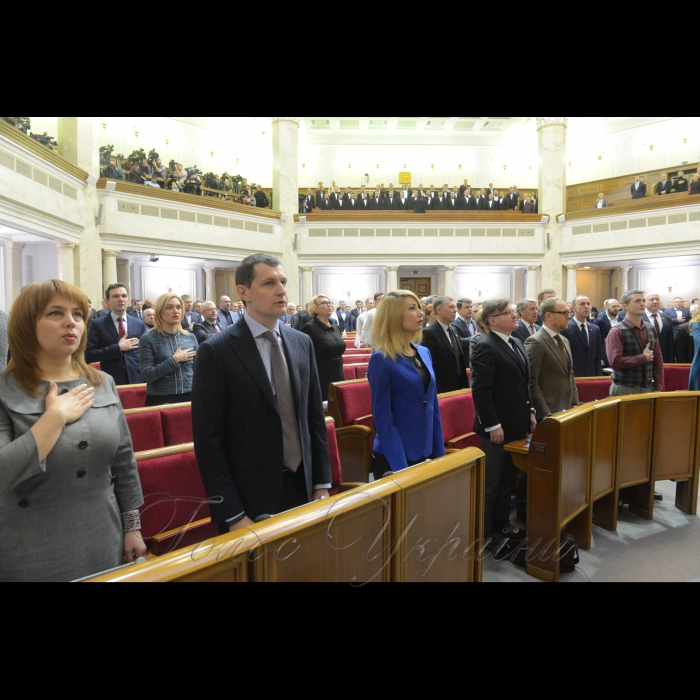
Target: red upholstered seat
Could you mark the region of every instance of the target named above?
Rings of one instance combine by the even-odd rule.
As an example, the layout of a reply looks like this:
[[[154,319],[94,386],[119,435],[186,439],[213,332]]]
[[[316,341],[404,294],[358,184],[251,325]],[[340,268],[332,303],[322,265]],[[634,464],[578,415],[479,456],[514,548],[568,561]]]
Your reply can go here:
[[[367,364],[369,359],[369,354],[354,354],[350,355],[346,353],[343,357],[343,365],[363,364]]]
[[[690,366],[682,365],[665,365],[665,392],[688,391],[690,382]]]
[[[343,485],[343,475],[337,439],[335,423],[331,420],[327,420],[327,427],[332,477],[332,489],[329,491],[331,496],[337,495],[341,486]]]
[[[584,378],[576,381],[579,394],[579,399],[581,403],[590,403],[609,398],[612,383],[612,379],[596,379],[592,378],[588,379]]]
[[[142,532],[145,542],[150,546],[152,538],[210,517],[210,512],[204,488],[201,479],[194,451],[188,451],[180,454],[139,461],[138,466],[145,502],[141,510]],[[210,524],[189,532],[181,539],[174,537],[171,541],[171,551],[200,543],[218,535],[218,528]],[[162,544],[159,548],[159,555],[165,554]]]
[[[342,425],[337,425],[338,428],[353,425],[355,420],[360,417],[367,416],[372,414],[371,392],[369,382],[365,380],[363,381],[348,382],[336,385],[336,391],[337,403]]]
[[[160,449],[166,446],[164,440],[162,425],[161,414],[159,411],[154,411],[134,414],[126,416],[127,423],[131,434],[135,452],[142,452]]]
[[[351,381],[356,379],[354,366],[350,365],[344,365],[344,371],[345,381]]]
[[[146,404],[147,389],[146,384],[142,386],[118,387],[119,396],[124,410],[145,408]]]
[[[452,449],[465,449],[472,446],[481,448],[481,438],[474,434],[475,408],[471,391],[461,391],[439,397],[439,401],[442,421],[444,442]]]
[[[165,447],[193,443],[192,414],[191,406],[161,411],[162,428]]]
[[[368,364],[360,364],[358,365],[354,365],[355,373],[356,374],[355,379],[359,380],[363,380],[367,378],[369,366]]]

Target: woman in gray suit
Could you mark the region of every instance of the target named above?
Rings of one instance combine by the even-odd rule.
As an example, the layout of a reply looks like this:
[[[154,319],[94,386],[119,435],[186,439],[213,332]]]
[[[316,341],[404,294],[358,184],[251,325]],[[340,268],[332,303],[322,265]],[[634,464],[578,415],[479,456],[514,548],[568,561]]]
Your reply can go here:
[[[86,577],[144,557],[147,549],[141,537],[139,512],[143,499],[131,438],[113,379],[87,366],[84,359],[89,301],[81,291],[65,282],[54,280],[32,284],[19,295],[9,320],[10,365],[0,377],[0,527],[0,582],[64,582]]]

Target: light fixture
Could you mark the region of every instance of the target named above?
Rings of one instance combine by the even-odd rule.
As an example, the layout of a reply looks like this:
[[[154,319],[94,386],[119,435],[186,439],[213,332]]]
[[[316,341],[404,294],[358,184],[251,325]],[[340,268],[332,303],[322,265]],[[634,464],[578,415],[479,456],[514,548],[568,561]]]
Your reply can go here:
[[[156,264],[154,263],[158,263],[160,260],[159,258],[154,255],[156,254],[151,254],[150,262]]]

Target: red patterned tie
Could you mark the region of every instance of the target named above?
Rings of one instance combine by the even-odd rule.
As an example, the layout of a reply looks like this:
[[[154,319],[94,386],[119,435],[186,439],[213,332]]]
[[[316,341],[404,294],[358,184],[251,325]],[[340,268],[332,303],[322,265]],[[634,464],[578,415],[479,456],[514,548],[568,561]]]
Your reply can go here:
[[[215,334],[220,334],[220,330],[219,329],[218,324],[215,323],[214,326]]]
[[[126,329],[125,331],[124,321],[123,317],[119,317],[118,322],[119,320],[119,336],[120,340],[124,339],[126,335]]]
[[[657,314],[654,314],[654,322],[656,333],[657,333],[657,337],[660,336],[661,330],[659,325],[658,316]]]

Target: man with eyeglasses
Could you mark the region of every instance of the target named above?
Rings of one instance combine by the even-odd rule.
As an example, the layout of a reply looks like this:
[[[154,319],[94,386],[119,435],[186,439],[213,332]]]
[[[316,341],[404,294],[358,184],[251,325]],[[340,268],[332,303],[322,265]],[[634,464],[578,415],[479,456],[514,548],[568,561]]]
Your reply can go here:
[[[524,439],[537,428],[537,417],[530,389],[530,363],[524,347],[520,341],[511,336],[518,327],[519,315],[508,299],[485,302],[481,320],[490,331],[472,351],[472,390],[476,411],[475,432],[483,438],[483,449],[487,459],[486,470],[485,538],[489,540],[487,547],[490,552],[508,545],[508,541],[521,542],[525,536],[523,531],[513,527],[510,520],[512,491],[518,477],[518,471],[504,445]],[[527,497],[526,479],[521,479],[517,491],[518,512],[526,515]]]

